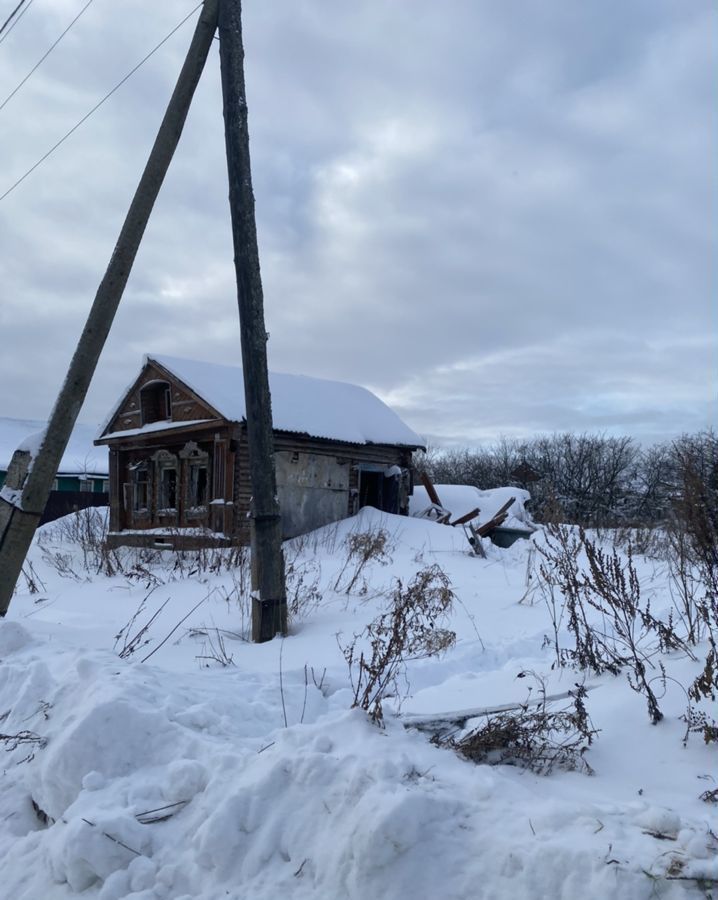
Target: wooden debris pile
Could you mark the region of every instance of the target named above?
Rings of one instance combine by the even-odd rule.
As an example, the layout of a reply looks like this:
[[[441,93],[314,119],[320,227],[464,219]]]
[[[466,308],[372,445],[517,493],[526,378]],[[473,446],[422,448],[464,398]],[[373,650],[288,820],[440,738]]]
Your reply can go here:
[[[493,516],[490,520],[480,525],[473,524],[480,514],[480,509],[477,507],[452,520],[453,512],[445,508],[430,477],[423,471],[420,476],[423,485],[431,502],[430,506],[416,515],[420,518],[426,518],[441,524],[445,524],[452,527],[463,526],[469,542],[477,556],[486,556],[481,543],[481,538],[488,537],[492,540],[497,531],[504,523],[508,517],[510,508],[516,502],[516,497],[511,497]],[[532,532],[526,530],[526,536]]]

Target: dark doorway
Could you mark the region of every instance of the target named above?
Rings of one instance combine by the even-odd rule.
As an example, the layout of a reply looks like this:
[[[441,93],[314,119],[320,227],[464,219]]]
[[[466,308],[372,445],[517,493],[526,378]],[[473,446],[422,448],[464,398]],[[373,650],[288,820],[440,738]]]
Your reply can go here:
[[[382,503],[383,473],[378,471],[366,471],[362,470],[360,473],[359,498],[359,507],[372,506],[378,509],[382,509]]]
[[[370,506],[389,513],[399,513],[399,478],[394,475],[386,477],[383,470],[362,470],[360,471],[359,494],[359,507]]]

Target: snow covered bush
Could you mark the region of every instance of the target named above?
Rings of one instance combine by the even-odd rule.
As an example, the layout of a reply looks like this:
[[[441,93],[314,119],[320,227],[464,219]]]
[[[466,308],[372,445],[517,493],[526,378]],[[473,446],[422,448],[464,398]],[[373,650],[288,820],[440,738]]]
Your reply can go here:
[[[341,648],[349,668],[354,697],[353,706],[366,710],[374,721],[380,724],[383,720],[382,702],[389,696],[398,697],[400,693],[398,681],[405,670],[405,664],[410,659],[435,656],[454,645],[456,638],[455,633],[441,626],[451,611],[455,598],[448,577],[438,565],[432,565],[419,571],[407,585],[397,578],[390,598],[390,608],[376,618],[348,645]]]

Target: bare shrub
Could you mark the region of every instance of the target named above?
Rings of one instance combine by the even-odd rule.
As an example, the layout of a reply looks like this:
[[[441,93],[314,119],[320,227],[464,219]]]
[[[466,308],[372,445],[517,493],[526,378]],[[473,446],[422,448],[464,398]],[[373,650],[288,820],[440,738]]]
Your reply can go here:
[[[188,578],[204,579],[208,575],[217,575],[238,570],[249,571],[249,549],[245,546],[212,546],[166,553],[155,548],[143,547],[128,547],[110,548],[107,543],[107,509],[90,507],[64,517],[45,527],[40,534],[39,541],[44,561],[61,575],[78,581],[89,575],[119,576],[151,586]],[[169,538],[183,536],[180,528],[168,531]],[[69,545],[71,550],[58,549],[57,543]]]
[[[209,593],[194,605],[173,627],[162,640],[158,642],[154,648],[139,661],[143,663],[147,661],[166,644],[175,633],[194,612],[204,603],[209,599],[210,595]]]
[[[610,651],[610,640],[608,636],[594,631],[584,602],[585,582],[579,559],[582,551],[580,532],[575,527],[558,524],[546,527],[546,546],[536,546],[543,559],[539,567],[544,598],[552,620],[554,633],[553,643],[556,654],[556,661],[559,666],[571,665],[580,669],[591,669],[600,675],[605,670],[617,675],[621,667]],[[574,643],[574,648],[564,649],[559,646],[560,627],[565,618]],[[557,599],[556,590],[560,593]]]
[[[551,709],[547,701],[544,681],[533,673],[521,673],[534,676],[539,686],[539,702],[537,707],[531,708],[528,702],[518,711],[510,711],[491,714],[480,726],[473,728],[458,739],[435,737],[433,742],[441,746],[450,746],[462,756],[477,763],[512,765],[528,769],[538,774],[548,775],[555,769],[594,773],[584,756],[598,732],[592,725],[585,704],[586,688],[578,683],[571,693],[572,704],[564,709]]]
[[[4,744],[4,749],[9,753],[21,746],[26,747],[30,750],[25,757],[18,761],[18,765],[24,762],[30,762],[34,757],[36,749],[44,749],[47,744],[47,739],[29,730],[23,730],[13,734],[0,733],[0,743]]]
[[[25,562],[21,570],[21,573],[25,580],[28,593],[33,594],[38,594],[41,590],[46,593],[47,587],[38,574],[30,560],[26,558]]]
[[[718,722],[712,718],[703,710],[697,709],[690,704],[687,713],[682,717],[687,725],[686,737],[684,739],[684,746],[687,742],[687,738],[690,733],[697,733],[702,735],[704,743],[708,744],[718,742]]]
[[[421,569],[405,587],[401,579],[396,580],[390,596],[390,608],[375,619],[346,646],[340,646],[348,665],[354,694],[353,706],[366,710],[375,723],[383,723],[382,702],[389,696],[400,696],[399,679],[405,672],[407,660],[437,655],[452,646],[456,639],[455,633],[441,626],[450,612],[455,598],[448,577],[437,564]]]
[[[682,617],[690,631],[692,642],[707,639],[708,647],[703,669],[688,689],[689,699],[697,704],[710,704],[713,710],[718,696],[718,438],[714,432],[710,431],[689,437],[685,437],[675,443],[674,448],[680,474],[680,489],[673,503],[669,529],[671,552],[669,560],[673,581],[685,612]],[[689,706],[688,716],[689,730],[702,733],[705,743],[718,742],[718,722],[702,709]]]
[[[110,577],[118,575],[132,580],[145,581],[148,585],[164,583],[166,579],[150,572],[148,567],[158,562],[161,557],[156,551],[145,548],[110,548],[107,543],[107,517],[105,508],[89,507],[61,518],[43,528],[39,535],[38,542],[44,562],[53,568],[62,577],[81,581],[100,574]],[[61,550],[58,544],[66,545]]]
[[[0,733],[0,740],[5,746],[5,750],[9,752],[15,750],[19,746],[23,744],[33,744],[41,748],[45,747],[47,743],[47,739],[27,730],[23,730],[14,734],[8,734]]]
[[[512,440],[504,437],[488,447],[440,451],[432,450],[420,463],[436,483],[473,484],[485,489],[513,485],[531,490],[532,510],[540,521],[550,521],[550,509],[556,497],[560,500],[569,521],[595,527],[624,522],[636,505],[634,496],[642,461],[639,450],[630,438],[587,434],[558,433],[529,440]],[[521,468],[535,472],[538,480],[522,481]]]
[[[237,569],[247,569],[249,565],[249,548],[243,545],[232,546],[212,546],[200,547],[190,550],[172,550],[166,566],[171,580],[183,579],[208,575],[217,575]],[[171,536],[180,537],[182,533],[181,529],[173,529]]]
[[[231,637],[243,640],[249,640],[251,629],[251,591],[249,566],[230,570],[229,574],[231,582],[231,586],[218,585],[214,592],[227,604],[228,611],[239,616],[238,626],[228,633]]]
[[[166,579],[162,571],[157,571],[157,567],[151,564],[151,556],[148,560],[144,554],[133,555],[131,563],[129,559],[121,570],[123,577],[129,581],[136,581],[144,584],[146,590],[157,587],[166,583]]]
[[[693,559],[698,568],[710,602],[714,621],[718,616],[718,436],[710,431],[691,437],[684,437],[674,445],[680,473],[679,492],[673,504],[674,520],[678,520],[687,534]]]
[[[326,674],[326,666],[323,670],[318,681],[314,667],[309,667],[305,662],[304,669],[304,693],[302,710],[300,718],[300,725],[304,722],[307,702],[309,681],[309,677],[310,671],[312,681],[315,687],[319,692],[323,693],[324,681]]]
[[[649,670],[657,670],[659,680],[665,680],[662,663],[654,664],[653,659],[657,653],[680,649],[691,655],[687,645],[676,632],[672,616],[665,622],[651,614],[650,601],[642,601],[640,584],[633,560],[630,542],[623,558],[613,546],[607,553],[580,528],[576,530],[561,526],[548,526],[546,547],[538,547],[544,558],[541,573],[545,583],[559,588],[565,598],[567,627],[573,636],[575,647],[563,650],[557,649],[557,662],[585,669],[589,668],[599,674],[608,671],[615,675],[626,669],[630,686],[645,696],[651,721],[655,724],[663,718]],[[585,555],[587,566],[583,567],[578,559]]]
[[[76,570],[74,566],[74,559],[71,553],[65,553],[55,550],[43,549],[42,554],[43,561],[57,572],[60,577],[70,579],[79,582],[85,580]]]
[[[707,609],[702,609],[702,584],[692,551],[690,536],[682,521],[674,519],[666,532],[665,549],[669,590],[676,613],[683,626],[687,642],[694,645],[701,641],[705,633],[707,625]]]
[[[103,507],[87,507],[59,519],[43,528],[39,538],[39,544],[44,550],[45,559],[56,568],[59,574],[68,577],[69,568],[67,556],[50,550],[49,545],[58,542],[68,543],[78,548],[81,558],[80,567],[87,573],[97,574],[104,573],[110,575],[115,574],[116,565],[113,557],[114,553],[106,546],[107,530],[107,509]]]
[[[323,597],[321,589],[321,580],[322,570],[321,565],[317,559],[301,560],[294,558],[286,562],[285,577],[287,604],[287,611],[292,620],[296,620],[306,617],[321,604]]]
[[[668,557],[668,541],[666,532],[663,528],[647,527],[619,527],[611,531],[613,542],[617,548],[622,549],[631,544],[634,554],[655,560],[665,561]]]
[[[291,620],[303,619],[319,606],[323,598],[321,587],[322,573],[321,563],[312,552],[312,547],[316,545],[316,540],[305,540],[306,535],[302,535],[284,543],[285,573],[285,580],[288,614]],[[336,529],[333,529],[334,541],[336,540]]]
[[[233,654],[228,653],[225,641],[225,638],[230,634],[216,627],[203,629],[192,629],[191,632],[194,636],[202,635],[205,639],[202,649],[202,653],[195,657],[204,667],[209,667],[211,662],[215,662],[224,667],[234,665],[233,658]]]
[[[718,696],[718,651],[716,647],[715,639],[711,636],[708,650],[703,670],[688,689],[689,698],[697,704],[705,702],[711,704],[711,709],[715,710],[715,703]],[[689,704],[687,719],[689,730],[701,733],[706,744],[718,742],[718,721],[703,710],[696,708]]]
[[[93,553],[99,545],[103,543],[107,535],[107,507],[88,507],[62,517],[45,526],[42,531],[42,536],[54,541],[63,541],[75,544],[81,547],[88,555]]]
[[[129,658],[136,652],[150,642],[149,629],[152,624],[159,616],[169,601],[169,597],[148,619],[142,622],[148,599],[154,591],[153,587],[142,600],[134,614],[115,636],[113,649],[117,651],[120,658],[125,659]]]
[[[533,517],[542,522],[550,521],[550,507],[555,497],[560,499],[566,521],[586,527],[653,527],[666,523],[676,499],[683,492],[686,462],[698,473],[704,485],[708,485],[712,467],[715,474],[717,437],[713,431],[708,430],[648,448],[639,448],[630,438],[599,435],[560,433],[523,440],[500,439],[489,447],[440,450],[431,447],[427,454],[417,460],[417,467],[430,475],[435,484],[473,484],[484,489],[514,485],[531,491]],[[523,481],[522,471],[534,473],[538,480]]]
[[[321,552],[330,556],[336,552],[341,522],[337,521],[310,532],[298,535],[284,542],[285,555],[306,556],[317,556]]]
[[[366,594],[368,587],[364,574],[367,565],[372,562],[385,566],[391,563],[394,546],[388,532],[379,526],[372,526],[368,530],[349,534],[346,539],[347,556],[334,584],[334,591],[343,591],[347,594],[351,593],[354,588],[358,586],[358,593]]]

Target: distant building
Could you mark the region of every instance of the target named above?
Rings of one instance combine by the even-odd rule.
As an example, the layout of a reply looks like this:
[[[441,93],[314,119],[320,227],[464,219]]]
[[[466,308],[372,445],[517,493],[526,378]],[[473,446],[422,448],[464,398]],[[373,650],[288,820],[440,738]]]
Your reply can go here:
[[[248,516],[251,496],[242,368],[160,356],[146,357],[140,373],[107,420],[96,442],[110,450],[110,544],[194,546],[206,543],[248,543]],[[367,504],[389,512],[407,514],[409,496],[413,487],[412,452],[424,443],[393,411],[368,390],[354,385],[301,376],[270,373],[277,481],[284,537],[290,537],[351,515]]]
[[[108,453],[102,448],[95,447],[93,440],[97,429],[90,426],[78,424],[74,429],[59,468],[42,522],[51,520],[80,508],[90,506],[107,505],[109,484],[108,471]],[[14,451],[31,435],[41,431],[46,427],[46,423],[41,421],[0,417],[0,489],[3,486]]]

